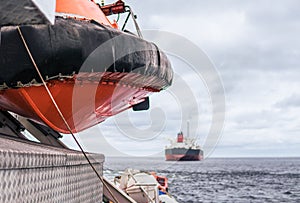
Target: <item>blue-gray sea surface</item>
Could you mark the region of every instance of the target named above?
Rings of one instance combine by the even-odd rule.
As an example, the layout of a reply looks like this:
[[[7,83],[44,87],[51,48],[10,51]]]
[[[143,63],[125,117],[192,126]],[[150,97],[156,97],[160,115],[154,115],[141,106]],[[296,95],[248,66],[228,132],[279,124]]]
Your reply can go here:
[[[111,179],[127,168],[131,168],[149,171],[156,171],[158,174],[166,176],[169,180],[169,192],[176,198],[178,202],[187,203],[214,202],[296,202],[300,203],[300,158],[211,158],[198,162],[167,162],[162,158],[151,158],[147,157],[143,158],[121,158],[110,157],[106,158],[104,175]]]

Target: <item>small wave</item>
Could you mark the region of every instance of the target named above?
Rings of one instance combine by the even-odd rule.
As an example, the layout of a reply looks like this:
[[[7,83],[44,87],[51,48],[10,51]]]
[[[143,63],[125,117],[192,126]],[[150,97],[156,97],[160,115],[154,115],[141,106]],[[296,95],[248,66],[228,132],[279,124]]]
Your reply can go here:
[[[290,191],[287,191],[282,194],[289,195],[294,194]]]

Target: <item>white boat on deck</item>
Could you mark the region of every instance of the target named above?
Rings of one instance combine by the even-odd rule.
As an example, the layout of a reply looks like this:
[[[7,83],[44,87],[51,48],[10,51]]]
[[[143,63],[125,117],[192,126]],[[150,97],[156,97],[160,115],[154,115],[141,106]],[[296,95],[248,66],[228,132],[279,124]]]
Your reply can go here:
[[[158,176],[154,173],[152,173],[131,169],[127,169],[121,176],[117,176],[114,180],[115,185],[124,192],[131,198],[138,203],[178,203],[168,192],[167,178],[163,176]]]

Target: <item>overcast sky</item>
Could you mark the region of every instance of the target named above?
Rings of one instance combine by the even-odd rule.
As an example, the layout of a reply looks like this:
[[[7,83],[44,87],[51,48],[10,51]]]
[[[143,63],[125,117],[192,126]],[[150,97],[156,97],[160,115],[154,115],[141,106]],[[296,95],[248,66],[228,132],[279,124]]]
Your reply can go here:
[[[205,52],[215,66],[224,86],[226,101],[225,113],[226,117],[224,128],[216,147],[209,157],[239,157],[300,156],[300,36],[300,2],[283,0],[213,1],[191,0],[186,2],[153,0],[149,1],[133,0],[125,1],[133,8],[138,17],[138,21],[142,30],[152,29],[170,32],[187,38]],[[87,151],[100,152],[108,156],[125,155],[138,156],[163,155],[164,146],[168,143],[168,138],[174,138],[177,132],[183,130],[186,134],[186,122],[189,118],[191,128],[190,136],[197,138],[199,144],[203,145],[207,136],[212,120],[212,106],[206,84],[199,77],[194,75],[188,62],[169,54],[175,74],[174,85],[167,91],[150,96],[151,110],[147,112],[137,112],[127,111],[77,135]],[[74,146],[69,136],[63,136],[67,144]],[[182,112],[188,112],[188,118],[184,117]],[[186,99],[180,99],[181,95]]]

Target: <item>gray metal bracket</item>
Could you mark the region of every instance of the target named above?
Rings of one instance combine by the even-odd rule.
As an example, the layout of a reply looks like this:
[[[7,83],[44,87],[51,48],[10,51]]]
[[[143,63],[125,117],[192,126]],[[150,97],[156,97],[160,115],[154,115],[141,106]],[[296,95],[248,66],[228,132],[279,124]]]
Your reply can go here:
[[[59,140],[62,136],[61,134],[47,126],[42,125],[34,122],[23,117],[18,115],[14,116],[8,112],[6,111],[0,111],[0,134],[7,136],[16,137],[28,140],[28,139],[23,133],[25,129],[41,143],[57,147],[64,148],[68,148],[66,145]]]

